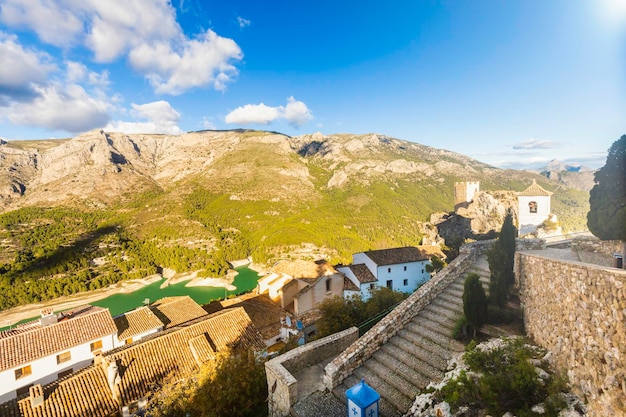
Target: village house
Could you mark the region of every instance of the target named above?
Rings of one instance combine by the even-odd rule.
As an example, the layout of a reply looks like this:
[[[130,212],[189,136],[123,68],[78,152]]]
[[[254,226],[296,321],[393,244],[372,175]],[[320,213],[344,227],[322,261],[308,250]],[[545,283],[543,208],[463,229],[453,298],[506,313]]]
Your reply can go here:
[[[338,267],[337,270],[345,275],[353,284],[344,293],[344,297],[358,294],[365,300],[370,298],[372,290],[377,287],[386,287],[396,291],[411,293],[424,283],[430,279],[430,275],[426,270],[426,265],[430,264],[429,256],[413,246],[369,251],[353,254],[352,264]]]
[[[534,232],[544,221],[551,218],[551,198],[552,192],[547,191],[537,184],[533,178],[533,183],[526,189],[518,194],[519,232],[521,236]]]
[[[304,314],[314,309],[317,304],[325,299],[343,295],[344,287],[344,276],[340,273],[330,264],[322,259],[317,261],[284,261],[274,267],[272,273],[266,277],[260,279],[257,286],[259,294],[268,293],[271,299],[276,302],[285,310],[297,316]]]
[[[55,315],[51,310],[43,311],[40,319],[19,325],[12,329],[0,332],[0,404],[27,393],[30,387],[36,384],[47,384],[92,364],[95,355],[111,350],[116,346],[118,331],[108,309],[88,305]]]
[[[58,417],[105,417],[118,414],[127,415],[145,406],[148,398],[155,388],[155,383],[161,383],[168,379],[175,380],[198,371],[205,362],[215,359],[216,354],[239,348],[261,351],[266,348],[261,336],[242,307],[235,307],[179,324],[163,331],[152,334],[137,342],[97,355],[94,364],[79,372],[75,372],[49,384],[35,384],[26,393],[0,405],[0,415],[8,417]]]

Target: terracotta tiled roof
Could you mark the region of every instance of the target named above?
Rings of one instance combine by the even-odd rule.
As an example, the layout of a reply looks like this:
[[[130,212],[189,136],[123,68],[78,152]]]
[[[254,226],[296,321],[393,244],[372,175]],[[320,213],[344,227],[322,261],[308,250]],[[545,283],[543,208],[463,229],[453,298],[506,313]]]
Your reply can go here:
[[[533,179],[533,183],[525,190],[523,191],[518,193],[519,196],[551,196],[553,193],[546,190],[540,186],[535,182],[537,181]]]
[[[260,332],[264,339],[269,339],[278,335],[280,331],[280,319],[288,314],[282,308],[271,300],[268,294],[254,295],[249,294],[243,295],[231,300],[227,300],[217,304],[221,304],[224,308],[237,307],[243,307],[254,325]]]
[[[69,312],[64,312],[64,317],[60,317],[58,323],[42,326],[35,321],[11,330],[0,332],[0,371],[16,367],[34,360],[67,350],[73,347],[99,339],[109,335],[116,334],[117,330],[108,310],[100,307],[92,306],[81,306]],[[73,317],[68,318],[71,312]]]
[[[345,277],[344,278],[344,291],[358,291],[360,290],[349,278]]]
[[[117,328],[117,335],[119,341],[124,340],[149,331],[163,328],[164,324],[159,319],[148,307],[141,307],[116,317],[113,319]]]
[[[180,296],[178,297],[170,297],[164,298],[150,305],[150,309],[159,319],[164,325],[165,329],[176,326],[182,323],[208,315],[190,296]]]
[[[423,255],[417,247],[409,246],[405,247],[386,249],[363,252],[379,266],[391,265],[396,264],[429,260]]]
[[[192,354],[196,361],[200,365],[207,361],[215,358],[215,353],[210,343],[205,334],[197,336],[189,341],[189,346],[191,350]]]
[[[352,272],[359,281],[361,283],[365,283],[376,282],[377,280],[376,278],[365,264],[352,264],[347,266]],[[366,252],[366,254],[368,253],[370,252]]]
[[[178,378],[198,369],[198,363],[209,359],[209,348],[219,351],[238,346],[261,350],[265,348],[262,338],[251,322],[243,308],[234,308],[206,316],[148,337],[145,341],[107,352],[103,356],[105,362],[117,362],[121,379],[119,384],[120,402],[114,400],[107,381],[106,371],[99,365],[94,365],[67,378],[44,387],[44,404],[33,411],[29,397],[16,400],[0,405],[0,415],[10,417],[18,416],[37,417],[106,417],[118,412],[121,404],[127,405],[147,395],[155,383],[162,382],[168,376]]]
[[[67,378],[47,385],[43,387],[44,399],[42,405],[33,409],[29,396],[0,405],[0,415],[8,417],[103,417],[114,415],[119,412],[120,406],[118,402],[113,399],[107,380],[106,372],[101,366],[92,366]]]

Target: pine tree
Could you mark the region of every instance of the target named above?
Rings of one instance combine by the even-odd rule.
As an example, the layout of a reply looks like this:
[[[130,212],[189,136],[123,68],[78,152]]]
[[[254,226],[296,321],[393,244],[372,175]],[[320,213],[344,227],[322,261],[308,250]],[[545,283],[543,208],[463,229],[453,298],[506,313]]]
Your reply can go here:
[[[599,238],[605,240],[622,240],[624,244],[623,255],[626,255],[626,135],[623,136],[613,144],[608,152],[606,164],[594,174],[594,180],[595,184],[590,193],[590,210],[587,216],[587,224],[590,231]]]

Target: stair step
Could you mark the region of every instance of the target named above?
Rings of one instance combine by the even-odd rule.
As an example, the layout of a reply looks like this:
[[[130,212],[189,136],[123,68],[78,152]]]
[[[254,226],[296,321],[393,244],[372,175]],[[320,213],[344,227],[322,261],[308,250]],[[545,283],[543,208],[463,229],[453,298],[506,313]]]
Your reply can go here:
[[[427,321],[423,323],[416,323],[412,321],[406,324],[404,329],[408,330],[430,340],[444,349],[449,349],[455,352],[463,351],[464,349],[462,344],[452,338],[450,333],[446,334],[445,331],[430,324]]]
[[[449,294],[442,293],[436,298],[430,302],[431,305],[438,308],[447,310],[451,313],[457,316],[463,313],[463,299],[458,298],[454,297],[453,299]]]
[[[382,363],[388,368],[392,370],[413,384],[420,389],[424,389],[430,382],[430,378],[422,374],[397,358],[398,355],[403,356],[407,356],[402,351],[392,344],[385,344],[372,356]]]
[[[452,293],[444,291],[438,295],[437,299],[440,299],[445,301],[452,305],[458,305],[462,307],[463,303],[462,298],[462,292],[459,296],[451,294]]]
[[[344,380],[342,384],[333,389],[333,394],[338,398],[344,403],[347,404],[346,391],[360,382],[360,379],[354,375],[350,375]],[[398,410],[389,403],[386,399],[381,397],[379,403],[379,407],[380,415],[384,417],[398,417],[404,414]],[[370,385],[368,380],[366,380],[366,384]]]
[[[399,338],[394,338],[389,341],[393,348],[388,353],[405,363],[431,380],[435,379],[439,376],[439,372],[446,369],[448,360],[451,356],[447,351],[442,349],[442,347],[423,337],[414,333],[404,331],[398,334]],[[414,360],[422,361],[429,366],[425,367]],[[403,355],[407,356],[406,361]],[[414,357],[414,359],[408,356]]]
[[[376,390],[390,407],[385,411],[392,415],[402,415],[407,411],[408,411],[413,403],[414,399],[405,395],[390,385],[373,373],[364,367],[360,367],[354,370],[354,375],[360,379],[364,379],[366,383]],[[395,413],[391,408],[395,409]]]
[[[462,301],[463,289],[460,289],[453,287],[450,285],[444,290],[443,290],[441,294],[446,294],[452,297],[460,298]]]
[[[419,315],[422,319],[426,319],[437,323],[442,326],[451,330],[453,329],[457,320],[461,313],[450,312],[449,310],[441,309],[431,304],[424,309],[420,311]]]
[[[382,380],[391,385],[397,390],[409,398],[414,398],[419,391],[419,387],[418,387],[398,373],[388,367],[382,362],[378,361],[376,356],[374,356],[363,363],[364,367],[376,375]]]
[[[423,375],[431,381],[436,381],[443,377],[443,371],[446,366],[444,362],[442,369],[438,369],[428,361],[432,360],[435,365],[442,365],[442,359],[438,356],[432,354],[432,359],[428,357],[428,352],[420,349],[402,337],[398,337],[389,341],[390,346],[386,351],[395,358],[404,363],[409,367]],[[409,346],[413,346],[412,352]]]
[[[445,300],[438,298],[432,301],[425,309],[432,308],[430,309],[438,314],[443,315],[455,321],[463,314],[463,304],[450,304]]]

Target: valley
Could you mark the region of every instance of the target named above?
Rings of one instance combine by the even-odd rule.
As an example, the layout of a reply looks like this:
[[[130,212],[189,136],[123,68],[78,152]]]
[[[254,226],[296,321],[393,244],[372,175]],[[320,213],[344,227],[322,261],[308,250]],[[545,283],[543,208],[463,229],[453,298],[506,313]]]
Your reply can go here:
[[[66,140],[8,142],[0,146],[0,246],[0,310],[104,288],[131,279],[141,279],[168,268],[181,272],[202,270],[201,276],[222,277],[229,268],[227,261],[251,256],[255,263],[270,265],[282,259],[326,259],[334,264],[348,261],[352,253],[366,250],[442,241],[435,226],[429,222],[432,214],[450,212],[454,206],[454,182],[467,180],[480,181],[482,191],[522,191],[534,180],[553,193],[553,210],[565,232],[583,230],[588,209],[588,192],[527,171],[501,170],[459,154],[377,134],[306,135],[291,137],[274,132],[237,130],[192,132],[178,136],[158,135],[132,135],[94,131]],[[486,217],[499,217],[487,211]]]

